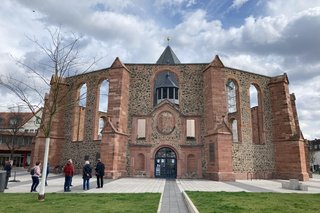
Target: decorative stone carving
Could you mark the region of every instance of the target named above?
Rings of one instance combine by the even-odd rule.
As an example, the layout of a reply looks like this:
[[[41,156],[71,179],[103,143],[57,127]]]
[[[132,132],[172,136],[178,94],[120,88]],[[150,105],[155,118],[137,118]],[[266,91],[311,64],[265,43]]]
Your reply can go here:
[[[175,119],[172,113],[167,111],[163,111],[165,112],[161,112],[157,117],[157,128],[158,132],[166,135],[171,134],[175,127]]]

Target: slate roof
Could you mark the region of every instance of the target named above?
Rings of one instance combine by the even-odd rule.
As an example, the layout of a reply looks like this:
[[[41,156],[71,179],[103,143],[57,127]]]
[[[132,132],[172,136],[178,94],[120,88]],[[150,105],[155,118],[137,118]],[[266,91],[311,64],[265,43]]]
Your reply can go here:
[[[18,126],[22,126],[33,117],[33,113],[29,112],[18,112],[20,113],[12,112],[0,112],[0,129],[9,129],[11,128],[10,121],[11,119],[18,118],[19,120]]]
[[[156,64],[179,64],[181,63],[169,45],[168,45],[164,51],[161,55],[159,59],[157,60]]]
[[[178,88],[177,83],[175,77],[170,75],[169,72],[162,72],[164,73],[160,73],[157,78],[156,83],[156,88],[171,87],[173,87]]]

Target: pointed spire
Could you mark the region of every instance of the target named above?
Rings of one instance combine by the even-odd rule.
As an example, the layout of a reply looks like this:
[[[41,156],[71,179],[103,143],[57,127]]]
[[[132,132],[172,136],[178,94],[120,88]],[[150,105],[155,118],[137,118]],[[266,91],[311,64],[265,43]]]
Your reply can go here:
[[[181,63],[169,45],[168,45],[164,51],[161,55],[159,59],[157,60],[156,64],[179,64]],[[168,43],[170,39],[168,37]]]
[[[210,66],[223,68],[224,66],[224,65],[220,59],[218,55],[216,55],[214,59],[210,64]]]

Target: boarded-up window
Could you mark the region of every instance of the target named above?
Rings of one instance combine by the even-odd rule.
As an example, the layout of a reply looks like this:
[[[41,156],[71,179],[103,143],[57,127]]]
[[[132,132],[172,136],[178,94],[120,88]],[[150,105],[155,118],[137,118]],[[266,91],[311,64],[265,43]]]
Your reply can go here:
[[[145,138],[146,126],[146,120],[144,119],[138,119],[138,127],[137,134],[138,138]]]
[[[212,142],[210,145],[209,143],[209,160],[210,162],[214,162],[215,160],[215,146]]]
[[[187,130],[186,128],[187,132],[186,130],[187,137],[189,137],[194,138],[195,136],[195,120],[187,120],[186,126]]]

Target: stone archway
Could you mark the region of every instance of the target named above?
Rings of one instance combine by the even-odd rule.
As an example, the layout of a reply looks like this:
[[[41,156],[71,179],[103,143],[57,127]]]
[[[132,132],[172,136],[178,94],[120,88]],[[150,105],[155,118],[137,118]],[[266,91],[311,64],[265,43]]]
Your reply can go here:
[[[168,147],[163,147],[156,152],[155,157],[154,169],[156,178],[176,178],[177,176],[177,159],[176,154],[173,149],[172,149]]]

